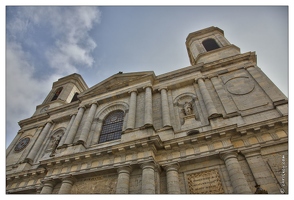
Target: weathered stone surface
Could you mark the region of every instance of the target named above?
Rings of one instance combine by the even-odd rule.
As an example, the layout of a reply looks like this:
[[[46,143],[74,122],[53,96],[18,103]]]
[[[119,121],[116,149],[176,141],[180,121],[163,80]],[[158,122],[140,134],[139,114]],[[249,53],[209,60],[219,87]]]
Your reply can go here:
[[[253,194],[257,183],[270,194],[288,193],[288,100],[257,66],[255,53],[250,52],[241,54],[239,48],[229,43],[220,28],[211,27],[193,33],[188,36],[186,44],[192,66],[183,68],[157,76],[152,72],[118,73],[90,88],[85,83],[80,75],[74,74],[64,77],[53,83],[52,89],[42,104],[38,105],[33,116],[19,122],[21,129],[6,151],[6,193],[77,194],[185,194],[224,193],[228,194],[239,193]],[[208,52],[203,43],[207,39],[214,39],[219,47]],[[118,111],[123,112],[123,120],[117,123],[117,117],[107,118],[111,113]],[[59,98],[52,101],[53,96],[58,88],[63,88]],[[108,141],[100,141],[102,130],[107,132]],[[76,92],[78,95],[78,101],[71,101]],[[122,131],[115,131],[118,126]]]

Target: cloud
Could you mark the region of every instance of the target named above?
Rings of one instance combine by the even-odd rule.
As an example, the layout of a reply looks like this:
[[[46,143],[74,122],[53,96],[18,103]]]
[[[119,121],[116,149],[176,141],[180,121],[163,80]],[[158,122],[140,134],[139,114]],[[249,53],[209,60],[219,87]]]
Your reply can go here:
[[[45,81],[40,82],[32,76],[34,69],[33,65],[30,62],[29,55],[23,51],[21,45],[15,42],[8,42],[6,49],[6,102],[6,106],[7,112],[6,116],[7,120],[7,140],[11,139],[18,131],[17,122],[22,119],[30,117],[34,112],[35,106],[41,103],[40,99],[43,97],[44,99],[46,89],[50,88],[49,82]]]
[[[6,123],[6,142],[7,147],[19,129],[17,122],[23,119],[28,118],[33,114],[37,105],[41,104],[50,90],[53,82],[66,75],[77,72],[84,67],[92,67],[95,61],[91,54],[97,45],[94,39],[89,35],[89,31],[100,22],[100,10],[96,7],[24,7],[7,7],[6,42]]]

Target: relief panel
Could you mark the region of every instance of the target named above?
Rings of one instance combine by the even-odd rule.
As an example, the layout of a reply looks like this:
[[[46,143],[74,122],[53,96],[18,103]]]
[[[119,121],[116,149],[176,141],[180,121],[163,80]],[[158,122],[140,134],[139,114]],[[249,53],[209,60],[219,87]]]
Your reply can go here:
[[[186,181],[188,188],[190,194],[223,194],[224,190],[222,184],[220,175],[218,170],[216,169],[212,169],[214,170],[210,170],[196,173],[190,173],[186,175]]]
[[[117,174],[112,174],[114,175],[104,175],[87,178],[81,179],[76,182],[75,183],[72,188],[71,193],[72,194],[114,194],[116,189],[117,179]]]

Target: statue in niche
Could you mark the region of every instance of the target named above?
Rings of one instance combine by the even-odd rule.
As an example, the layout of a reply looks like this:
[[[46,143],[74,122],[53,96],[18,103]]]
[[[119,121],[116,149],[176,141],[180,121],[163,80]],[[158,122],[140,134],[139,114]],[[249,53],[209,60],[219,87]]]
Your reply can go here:
[[[57,135],[56,137],[52,137],[52,142],[50,150],[51,148],[52,150],[50,156],[51,157],[56,156],[54,154],[61,139],[61,135]]]
[[[192,105],[190,102],[185,102],[184,106],[182,107],[184,107],[184,111],[186,116],[188,115],[192,115],[193,114],[193,110]]]

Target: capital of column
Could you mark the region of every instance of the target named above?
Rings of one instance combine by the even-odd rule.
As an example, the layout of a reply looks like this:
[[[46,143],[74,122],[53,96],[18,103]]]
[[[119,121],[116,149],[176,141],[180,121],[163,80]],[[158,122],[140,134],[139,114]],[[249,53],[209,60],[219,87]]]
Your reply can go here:
[[[166,87],[162,87],[158,88],[158,91],[161,92],[163,90],[168,91],[168,88]]]
[[[130,166],[124,166],[117,169],[118,174],[123,173],[125,173],[130,174],[132,170],[132,167]]]
[[[145,163],[141,164],[141,168],[144,169],[142,170],[150,168],[154,170],[156,166],[153,162],[147,162],[149,163]]]
[[[219,74],[212,74],[210,75],[207,76],[208,79],[217,78]]]
[[[67,183],[72,185],[76,182],[76,178],[72,176],[69,176],[65,177],[61,179],[62,181],[62,183]]]
[[[78,108],[78,110],[83,109],[87,108],[86,107],[86,105],[80,105]]]
[[[75,114],[71,114],[68,116],[72,117],[77,115],[77,113],[73,113]]]
[[[180,167],[181,166],[177,163],[169,165],[168,165],[164,167],[164,168],[166,172],[171,171],[178,171],[178,170]]]
[[[257,148],[242,150],[241,153],[242,154],[247,158],[254,156],[262,155],[261,154],[261,148],[259,147],[255,147]]]
[[[235,151],[230,152],[220,153],[220,158],[225,161],[230,158],[237,158],[238,153]]]
[[[204,81],[205,77],[201,76],[202,77],[198,77],[194,79],[196,81],[194,82],[198,84],[199,80],[200,80]]]
[[[52,179],[48,180],[42,180],[41,182],[43,186],[44,188],[44,186],[48,187],[53,188],[56,183],[56,180],[50,180]]]
[[[151,84],[149,85],[143,86],[143,90],[148,89],[146,88],[150,88],[152,92],[153,90],[153,88]]]
[[[93,101],[89,103],[89,106],[92,106],[93,104],[97,106],[99,106],[99,105],[98,101]]]
[[[137,94],[138,94],[138,90],[137,89],[133,89],[127,92],[130,94],[134,92]]]
[[[51,119],[47,121],[45,125],[47,124],[51,124],[52,126],[53,122]]]
[[[244,69],[249,69],[247,68],[255,67],[255,65],[251,63],[250,64],[246,64],[244,65]]]

